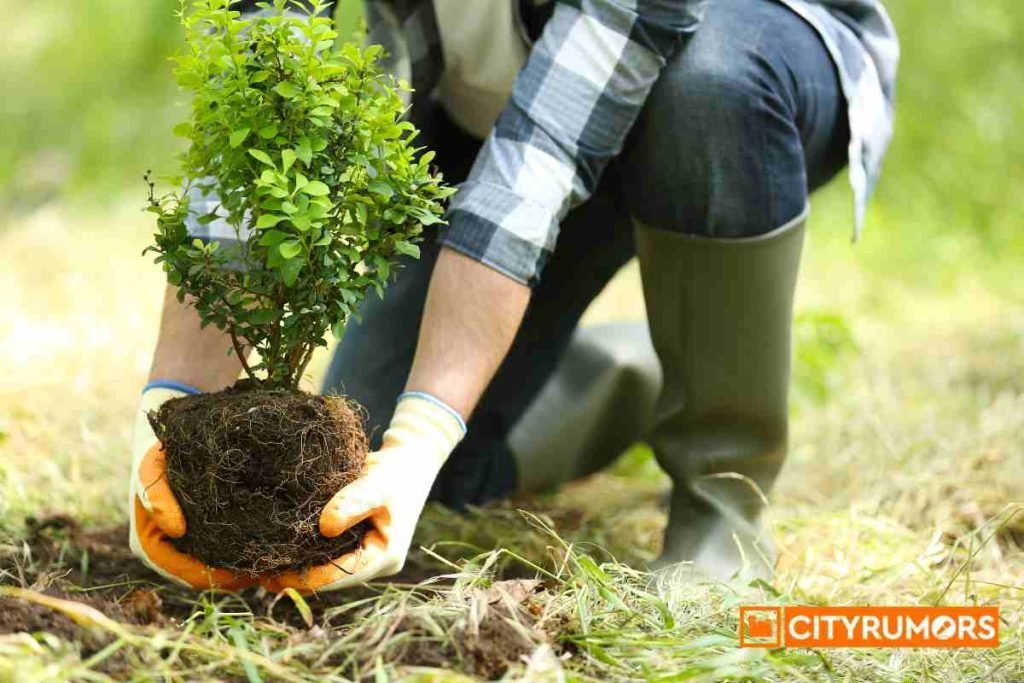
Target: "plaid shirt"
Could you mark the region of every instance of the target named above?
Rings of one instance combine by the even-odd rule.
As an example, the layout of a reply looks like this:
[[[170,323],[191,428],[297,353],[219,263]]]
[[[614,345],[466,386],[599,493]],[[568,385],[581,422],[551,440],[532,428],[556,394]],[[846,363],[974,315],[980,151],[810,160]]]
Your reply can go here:
[[[686,36],[696,30],[709,0],[559,0],[514,84],[510,99],[480,151],[470,175],[453,199],[441,243],[533,287],[555,245],[562,217],[591,196],[607,163],[617,155],[661,70]],[[879,176],[882,160],[892,134],[894,85],[899,50],[894,28],[879,0],[775,0],[788,6],[815,27],[836,64],[850,116],[849,175],[855,198],[855,238],[861,230],[868,199]],[[385,68],[413,86],[412,105],[433,95],[445,67],[432,0],[365,0],[371,42],[386,47]],[[217,221],[206,226],[190,225],[196,237],[234,238],[233,230]],[[194,196],[195,215],[215,209],[216,198]]]
[[[695,31],[710,0],[560,0],[513,86],[509,102],[483,146],[470,175],[452,201],[442,243],[488,265],[522,283],[534,286],[556,242],[560,221],[570,209],[589,199],[606,164],[617,155],[660,72],[686,35]],[[838,68],[850,119],[849,174],[855,197],[855,236],[860,232],[868,199],[879,176],[881,162],[892,133],[894,84],[899,49],[893,26],[879,0],[780,0],[816,28]],[[445,66],[431,0],[366,0],[371,42],[383,44],[389,53],[389,70],[412,83],[416,98],[430,97]]]

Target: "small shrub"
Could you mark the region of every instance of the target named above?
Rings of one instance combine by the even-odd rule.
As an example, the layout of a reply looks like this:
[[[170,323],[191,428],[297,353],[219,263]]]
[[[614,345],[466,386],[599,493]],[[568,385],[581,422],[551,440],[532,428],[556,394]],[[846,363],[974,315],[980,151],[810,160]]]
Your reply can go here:
[[[431,151],[418,155],[413,124],[399,120],[404,110],[400,83],[381,73],[375,62],[382,48],[343,44],[337,50],[331,20],[318,16],[325,4],[320,0],[311,3],[309,17],[289,13],[287,0],[263,3],[264,16],[243,19],[228,0],[194,0],[179,11],[187,46],[175,59],[177,82],[193,96],[191,118],[174,129],[191,143],[172,182],[178,189],[158,196],[149,177],[149,211],[156,213],[158,229],[151,247],[182,302],[188,295],[203,322],[229,333],[247,374],[276,386],[295,388],[316,347],[325,345],[325,333],[343,326],[371,287],[381,293],[399,255],[418,255],[417,243],[425,226],[441,223],[443,200],[452,193],[430,169]],[[196,218],[201,224],[223,219],[234,229],[238,241],[232,246],[191,238],[185,225],[190,213],[189,191],[193,188],[219,196],[219,208]],[[248,365],[245,350],[256,348],[260,360]]]

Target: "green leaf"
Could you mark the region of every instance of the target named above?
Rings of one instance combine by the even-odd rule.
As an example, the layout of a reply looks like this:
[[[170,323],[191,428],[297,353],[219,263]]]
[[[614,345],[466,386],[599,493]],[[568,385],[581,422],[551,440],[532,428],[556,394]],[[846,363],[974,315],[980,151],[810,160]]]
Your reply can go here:
[[[290,237],[290,235],[281,231],[271,229],[264,233],[259,241],[259,244],[265,246],[274,246],[282,242]]]
[[[274,87],[274,91],[282,97],[289,99],[295,99],[300,93],[299,88],[289,81],[284,81]]]
[[[302,192],[315,197],[328,195],[330,191],[327,185],[320,181],[313,180],[302,188]]]
[[[278,127],[276,123],[259,128],[258,134],[261,138],[266,139],[272,138],[276,135],[278,131]]]
[[[272,167],[277,168],[269,155],[265,152],[261,150],[253,148],[249,148],[248,153],[254,158],[263,163]]]
[[[367,188],[372,192],[381,196],[389,200],[394,194],[393,188],[386,182],[379,180],[374,180],[368,184]]]
[[[408,213],[417,219],[422,225],[427,226],[439,223],[443,223],[444,221],[440,216],[428,210],[421,207],[411,207]]]
[[[271,75],[269,71],[265,70],[255,72],[249,79],[249,82],[254,84],[264,82]]]
[[[282,151],[282,172],[286,174],[296,160],[297,154],[292,150],[286,149]]]
[[[256,309],[248,313],[248,322],[258,325],[263,325],[276,320],[279,314],[275,309]]]
[[[185,121],[187,122],[182,122],[174,126],[172,130],[173,134],[180,137],[187,138],[191,137],[193,130],[193,123]]]
[[[231,133],[229,140],[229,144],[231,148],[236,148],[240,146],[250,134],[251,130],[249,127],[245,127],[236,130]]]
[[[285,216],[270,214],[263,214],[257,219],[256,229],[262,229],[269,228],[277,225],[278,223],[286,218]]]
[[[294,258],[284,262],[279,269],[281,273],[284,284],[288,287],[293,287],[297,279],[305,264],[304,260]]]
[[[410,256],[418,259],[420,256],[420,250],[419,246],[407,241],[399,241],[395,243],[395,250],[400,254]]]
[[[308,138],[302,137],[295,149],[295,153],[305,166],[309,166],[312,160],[312,150]]]
[[[291,238],[280,243],[278,247],[279,252],[284,259],[291,259],[298,255],[302,250],[302,244],[297,240]]]

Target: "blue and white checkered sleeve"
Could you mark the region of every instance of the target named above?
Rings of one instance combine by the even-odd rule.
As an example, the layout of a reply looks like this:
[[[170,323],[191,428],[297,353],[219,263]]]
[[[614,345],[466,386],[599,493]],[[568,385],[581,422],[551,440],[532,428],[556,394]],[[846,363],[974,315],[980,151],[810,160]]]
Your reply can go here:
[[[452,201],[442,244],[489,266],[523,284],[533,287],[555,246],[560,222],[569,209],[590,198],[607,163],[621,151],[622,145],[659,74],[686,35],[696,30],[706,0],[574,0],[559,3],[515,82],[510,100],[484,145],[469,176]]]

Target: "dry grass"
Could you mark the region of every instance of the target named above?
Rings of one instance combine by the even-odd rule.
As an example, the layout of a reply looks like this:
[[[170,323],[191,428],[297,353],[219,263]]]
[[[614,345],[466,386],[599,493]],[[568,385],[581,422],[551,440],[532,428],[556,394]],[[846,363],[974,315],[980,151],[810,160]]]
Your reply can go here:
[[[613,470],[548,498],[495,507],[464,516],[431,509],[417,539],[433,551],[417,553],[404,583],[379,585],[325,605],[257,594],[191,596],[157,585],[164,607],[174,606],[178,622],[137,626],[52,599],[46,609],[73,610],[86,624],[79,639],[38,634],[0,636],[0,680],[243,680],[340,681],[358,679],[469,680],[500,675],[525,680],[669,680],[1024,681],[1024,509],[1024,305],[967,277],[947,289],[915,289],[866,268],[861,255],[815,237],[802,283],[792,456],[773,496],[772,519],[783,555],[774,587],[678,583],[631,568],[655,556],[664,519],[659,505],[666,483],[642,448],[633,449]],[[148,364],[160,298],[161,274],[138,255],[146,239],[145,221],[131,208],[100,222],[47,208],[0,234],[6,265],[0,273],[0,542],[0,591],[30,587],[18,600],[40,600],[39,591],[84,599],[111,589],[78,593],[71,591],[85,564],[103,562],[58,539],[59,554],[44,557],[36,544],[23,544],[25,515],[68,513],[91,529],[123,523],[131,413]],[[895,650],[757,651],[736,648],[736,605],[765,602],[1002,604],[1002,648],[990,651]],[[589,315],[589,320],[639,316],[635,270],[627,269]]]

